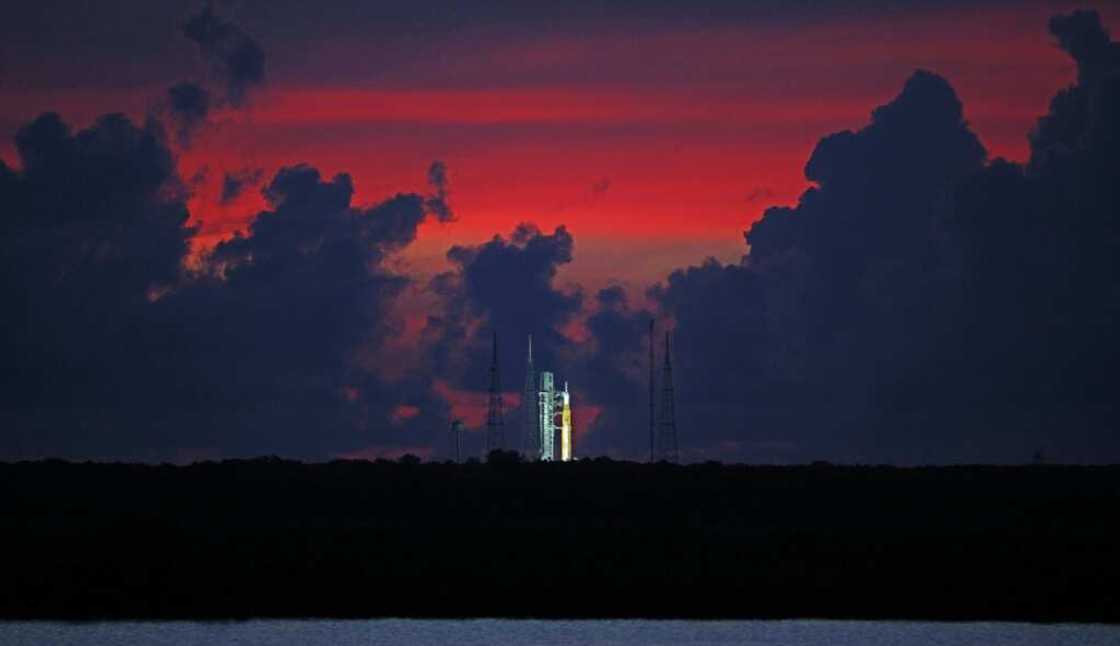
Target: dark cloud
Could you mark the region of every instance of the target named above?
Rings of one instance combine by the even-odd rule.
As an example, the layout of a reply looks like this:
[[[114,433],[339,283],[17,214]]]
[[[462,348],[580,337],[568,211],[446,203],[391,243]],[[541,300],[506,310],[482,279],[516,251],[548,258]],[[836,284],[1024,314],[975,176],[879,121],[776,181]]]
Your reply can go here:
[[[235,106],[241,105],[249,89],[262,83],[265,77],[265,54],[260,45],[237,25],[218,16],[212,3],[208,3],[200,12],[189,19],[182,25],[182,33],[189,39],[197,44],[205,58],[212,64],[213,68],[225,85],[224,100]]]
[[[263,175],[263,169],[245,169],[224,173],[222,183],[220,197],[220,204],[227,204],[231,203],[241,196],[248,187],[258,184],[261,180]]]
[[[427,174],[428,182],[432,192],[427,202],[428,209],[441,222],[454,221],[454,215],[450,207],[448,185],[447,167],[445,163],[437,160],[430,165]]]
[[[191,230],[187,229],[182,187],[175,171],[175,160],[164,144],[164,133],[154,121],[140,128],[118,113],[101,117],[91,128],[74,134],[58,115],[48,112],[20,130],[15,141],[22,164],[22,172],[11,177],[4,203],[3,232],[12,244],[4,246],[9,259],[27,261],[10,269],[27,273],[28,287],[51,276],[100,283],[114,279],[97,291],[102,295],[115,294],[114,300],[143,300],[145,290],[155,282],[175,281]],[[60,263],[52,267],[34,267],[37,258]]]
[[[574,239],[564,226],[560,226],[551,234],[543,233],[530,223],[517,226],[508,239],[498,236],[485,243],[473,246],[455,246],[448,251],[447,258],[456,268],[435,278],[429,287],[441,298],[442,312],[429,318],[426,331],[428,354],[437,371],[468,388],[484,389],[487,382],[478,375],[485,375],[489,360],[489,342],[491,331],[496,330],[509,347],[522,348],[529,333],[534,335],[536,354],[541,365],[555,365],[556,352],[569,341],[561,329],[581,311],[582,293],[558,288],[554,283],[558,267],[572,261]],[[510,359],[509,374],[522,374],[521,364]]]
[[[777,461],[806,460],[836,448],[817,444],[824,438],[803,428],[808,404],[821,409],[831,404],[816,391],[805,364],[805,312],[797,280],[788,280],[775,269],[772,285],[759,272],[739,265],[724,265],[710,258],[704,264],[674,271],[665,282],[650,291],[674,330],[674,366],[680,446],[685,453],[702,452],[712,459]],[[753,445],[767,445],[779,439],[806,452],[798,455],[752,450]],[[658,380],[663,356],[658,346]]]
[[[1096,11],[1080,10],[1067,15],[1059,15],[1052,17],[1049,24],[1050,32],[1054,35],[1062,49],[1066,51],[1078,65],[1078,82],[1083,89],[1103,81],[1106,77],[1115,73],[1120,64],[1120,46],[1112,42],[1108,34],[1103,28],[1099,16]]]
[[[1035,168],[1067,157],[1091,145],[1106,147],[1115,142],[1116,132],[1114,120],[1109,119],[1107,109],[1116,109],[1115,76],[1120,64],[1120,45],[1111,41],[1095,11],[1076,11],[1071,14],[1055,16],[1050,23],[1050,30],[1062,48],[1078,63],[1078,83],[1061,91],[1052,99],[1049,114],[1041,118],[1031,136],[1031,166]]]
[[[848,459],[909,459],[910,455],[887,455],[877,434],[877,415],[902,379],[935,369],[930,362],[943,338],[955,306],[953,290],[959,265],[946,229],[952,215],[952,188],[965,177],[980,170],[986,153],[963,120],[960,102],[946,80],[922,70],[910,78],[897,98],[873,112],[870,124],[858,132],[844,131],[821,139],[805,167],[806,177],[817,185],[804,194],[795,208],[771,208],[746,236],[751,250],[742,268],[711,265],[679,275],[676,291],[671,278],[663,303],[678,320],[682,399],[691,391],[705,403],[703,428],[721,441],[745,442],[743,454],[780,439],[791,443],[805,460],[819,452]],[[731,303],[724,314],[708,314],[721,302]],[[767,460],[795,457],[767,455]]]
[[[189,148],[198,132],[205,126],[214,111],[226,107],[242,107],[248,89],[264,81],[264,53],[260,46],[237,26],[218,17],[214,12],[213,3],[208,3],[199,13],[191,17],[181,28],[183,34],[198,46],[218,77],[217,82],[221,90],[213,93],[205,84],[192,81],[181,81],[168,89],[166,100],[157,105],[156,112],[169,122],[175,133],[177,142],[181,148]],[[223,188],[223,204],[234,199],[244,184],[259,182],[259,176],[250,183],[236,176],[227,175]],[[226,198],[227,188],[232,197]]]
[[[384,257],[410,242],[424,216],[422,196],[402,194],[370,208],[351,207],[352,181],[345,173],[325,181],[316,169],[303,165],[281,169],[263,191],[272,208],[257,215],[247,234],[219,244],[205,262],[212,276],[166,298],[166,307],[189,322],[193,312],[221,312],[220,326],[206,320],[175,347],[193,348],[188,361],[200,381],[193,387],[205,416],[216,408],[206,403],[215,399],[249,403],[255,425],[238,418],[213,420],[209,426],[218,430],[234,424],[243,431],[237,435],[211,438],[237,453],[270,452],[294,454],[354,451],[370,444],[421,445],[431,442],[434,428],[442,428],[445,411],[422,377],[412,377],[390,383],[377,378],[376,364],[383,360],[384,341],[399,333],[399,323],[391,314],[392,305],[409,281],[381,266]],[[417,406],[421,413],[403,423],[393,421],[396,406]],[[191,346],[190,339],[206,339],[201,348]],[[273,431],[278,427],[292,430],[282,435]]]
[[[574,388],[577,408],[595,407],[599,413],[592,426],[581,431],[580,456],[606,454],[617,457],[640,458],[648,452],[648,442],[636,430],[645,428],[648,423],[648,325],[654,314],[646,309],[633,306],[626,291],[621,286],[611,286],[597,291],[594,308],[583,322],[587,332],[587,341],[574,346],[562,356],[561,363]]]
[[[473,313],[485,316],[499,325],[519,328],[525,331],[556,329],[577,312],[581,302],[580,294],[560,291],[553,284],[558,268],[572,260],[574,239],[564,226],[557,227],[552,234],[544,234],[532,224],[521,224],[514,230],[508,241],[498,236],[479,246],[454,246],[447,254],[448,259],[458,266],[465,297]]]
[[[88,129],[73,134],[57,114],[45,114],[20,130],[16,142],[22,165],[20,173],[8,173],[0,186],[0,295],[7,315],[2,343],[8,364],[1,393],[4,454],[113,455],[126,445],[115,431],[117,412],[132,404],[137,375],[151,370],[153,358],[135,345],[139,329],[144,327],[151,299],[178,280],[192,230],[188,228],[184,192],[174,172],[174,161],[156,125],[138,127],[121,115],[104,116]]]
[[[1116,460],[1120,455],[1120,436],[1116,436],[1117,413],[1114,401],[1115,363],[1120,353],[1115,331],[1120,320],[1120,187],[1120,142],[1116,135],[1120,121],[1120,48],[1108,38],[1096,13],[1081,11],[1052,19],[1050,30],[1079,66],[1078,83],[1058,93],[1031,136],[1031,159],[1026,168],[999,161],[965,184],[960,193],[959,228],[966,259],[964,336],[961,387],[1000,439],[1045,449],[1047,455],[1085,460]]]
[[[749,253],[739,266],[710,262],[675,272],[650,293],[676,322],[682,444],[717,456],[761,460],[843,459],[905,462],[1025,461],[1039,448],[1057,459],[1080,461],[1116,460],[1120,453],[1110,371],[1116,360],[1118,200],[1117,98],[1120,94],[1116,49],[1093,12],[1079,12],[1053,19],[1050,30],[1078,63],[1079,83],[1060,92],[1032,135],[1032,157],[1027,169],[1000,160],[987,164],[983,148],[962,118],[962,106],[947,81],[929,72],[917,72],[893,101],[875,110],[867,127],[822,138],[805,167],[806,177],[814,183],[793,208],[772,208],[748,233]]]
[[[616,309],[623,308],[627,305],[628,297],[624,287],[615,285],[600,290],[596,295],[596,301],[601,308]]]
[[[425,377],[412,373],[386,380],[379,365],[394,360],[384,344],[401,330],[391,307],[409,281],[384,266],[384,259],[410,242],[427,214],[425,196],[405,193],[368,208],[352,206],[352,183],[346,174],[325,179],[311,166],[282,168],[263,190],[270,207],[255,217],[248,231],[220,244],[188,273],[183,267],[193,229],[187,227],[186,193],[157,124],[138,127],[119,115],[104,116],[90,129],[74,133],[55,115],[44,115],[20,131],[17,144],[23,166],[19,172],[0,167],[1,212],[0,295],[10,313],[3,342],[9,364],[0,398],[0,450],[6,457],[43,455],[161,459],[202,455],[246,455],[268,453],[319,458],[379,446],[426,446],[445,424],[446,406]]]
[[[175,130],[179,144],[184,147],[189,146],[195,133],[205,123],[211,108],[211,100],[208,90],[194,83],[181,82],[168,89],[168,113]]]
[[[821,140],[806,165],[806,177],[815,183],[793,208],[771,208],[746,236],[751,250],[741,266],[724,266],[714,261],[674,273],[652,293],[677,326],[677,362],[682,416],[693,432],[683,444],[699,448],[720,446],[733,457],[769,460],[811,459],[822,455],[852,459],[906,459],[882,454],[876,438],[875,416],[887,392],[902,376],[927,371],[939,328],[954,307],[946,293],[956,267],[944,232],[952,211],[952,191],[957,182],[982,168],[985,152],[963,120],[960,102],[946,81],[931,73],[918,71],[908,81],[898,97],[873,112],[870,124],[861,130],[836,133]],[[762,448],[781,445],[785,454],[775,454]]]

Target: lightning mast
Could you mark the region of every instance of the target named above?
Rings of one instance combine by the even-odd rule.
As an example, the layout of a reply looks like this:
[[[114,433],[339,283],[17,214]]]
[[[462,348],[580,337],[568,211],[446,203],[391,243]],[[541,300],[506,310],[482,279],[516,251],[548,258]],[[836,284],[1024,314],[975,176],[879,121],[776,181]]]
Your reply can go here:
[[[532,353],[532,338],[531,333],[528,338],[528,355],[524,386],[521,401],[522,429],[522,449],[526,460],[539,460],[541,456],[541,430],[539,424],[539,406],[537,380]]]
[[[655,462],[655,368],[654,345],[654,320],[652,317],[649,322],[649,394],[649,438],[650,462]]]
[[[675,417],[675,407],[672,374],[670,339],[670,334],[667,330],[665,337],[665,350],[661,413],[659,425],[658,452],[660,459],[675,463],[679,461],[679,455]]]
[[[455,419],[451,422],[450,429],[450,437],[451,451],[454,458],[454,462],[458,464],[462,462],[461,457],[461,441],[463,422],[459,419]]]
[[[491,451],[504,449],[503,409],[498,358],[498,343],[496,330],[493,334],[492,351],[492,361],[490,369],[490,380],[486,438],[486,454]]]

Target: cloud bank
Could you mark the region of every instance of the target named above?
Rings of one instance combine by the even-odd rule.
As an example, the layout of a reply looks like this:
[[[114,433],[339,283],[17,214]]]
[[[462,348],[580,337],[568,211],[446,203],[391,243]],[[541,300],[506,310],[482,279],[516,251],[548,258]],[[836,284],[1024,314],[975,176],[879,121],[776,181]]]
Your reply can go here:
[[[446,417],[445,405],[421,375],[380,378],[384,341],[400,327],[391,308],[409,280],[386,267],[386,260],[414,240],[417,227],[432,213],[429,196],[402,193],[371,207],[352,206],[353,183],[347,174],[325,179],[310,165],[281,168],[262,191],[270,207],[255,216],[248,231],[218,245],[189,271],[184,264],[191,235],[183,187],[158,122],[137,126],[121,115],[108,115],[86,130],[73,133],[57,115],[46,114],[22,129],[18,138],[22,170],[0,168],[0,203],[4,210],[1,296],[12,313],[4,339],[5,355],[12,358],[0,404],[6,430],[2,447],[5,457],[63,456],[161,459],[270,453],[321,458],[377,447],[426,447]],[[400,416],[401,406],[420,413]]]
[[[1056,41],[1078,62],[1078,83],[1059,92],[1031,135],[1032,156],[1025,168],[999,159],[988,163],[984,149],[963,119],[962,106],[948,82],[931,72],[915,72],[896,99],[876,109],[864,129],[833,134],[821,139],[804,169],[813,185],[793,208],[773,208],[745,234],[750,250],[740,265],[705,264],[676,271],[652,293],[678,329],[681,411],[690,411],[688,443],[695,448],[716,447],[741,459],[780,460],[833,459],[904,462],[1025,461],[1036,452],[1071,461],[1117,460],[1120,454],[1109,370],[1116,353],[1117,293],[1117,98],[1120,87],[1117,51],[1094,12],[1076,12],[1050,21]]]

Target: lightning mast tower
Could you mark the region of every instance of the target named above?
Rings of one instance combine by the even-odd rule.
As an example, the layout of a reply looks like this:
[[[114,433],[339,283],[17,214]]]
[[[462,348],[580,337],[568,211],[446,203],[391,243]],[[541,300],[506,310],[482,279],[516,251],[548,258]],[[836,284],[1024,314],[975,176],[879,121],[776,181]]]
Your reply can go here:
[[[665,352],[661,412],[658,442],[658,451],[660,459],[675,463],[679,461],[679,454],[675,418],[675,408],[671,360],[670,334],[667,330],[665,337]]]
[[[521,402],[522,428],[522,450],[526,460],[541,460],[541,433],[537,378],[534,366],[532,352],[532,338],[531,333],[528,338],[528,355],[524,385]]]
[[[504,449],[503,409],[498,358],[498,344],[496,330],[493,334],[492,351],[492,361],[490,369],[490,380],[486,438],[486,454],[491,451]]]
[[[461,441],[463,422],[459,419],[455,419],[451,422],[450,429],[450,436],[451,451],[455,463],[458,464],[462,462],[461,457]]]
[[[649,390],[649,442],[650,456],[649,458],[651,463],[655,461],[655,369],[654,344],[654,320],[652,317],[649,322],[649,382],[648,386]]]

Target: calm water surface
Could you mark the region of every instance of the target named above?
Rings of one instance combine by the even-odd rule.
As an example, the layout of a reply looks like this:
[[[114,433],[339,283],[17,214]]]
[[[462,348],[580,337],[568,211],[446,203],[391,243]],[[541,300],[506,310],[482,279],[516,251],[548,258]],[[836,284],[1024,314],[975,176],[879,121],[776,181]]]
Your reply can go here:
[[[1004,645],[1089,646],[1120,645],[1120,626],[1058,624],[881,622],[803,620],[783,621],[664,621],[624,620],[550,621],[518,620],[257,620],[240,622],[114,622],[96,623],[18,622],[0,623],[0,645],[13,646],[52,644],[61,646],[126,645],[176,646],[200,644],[234,644],[238,646],[327,644],[334,646],[381,644],[459,645],[556,644],[614,645],[649,644],[681,645],[734,644],[807,646],[812,645],[999,646]]]

